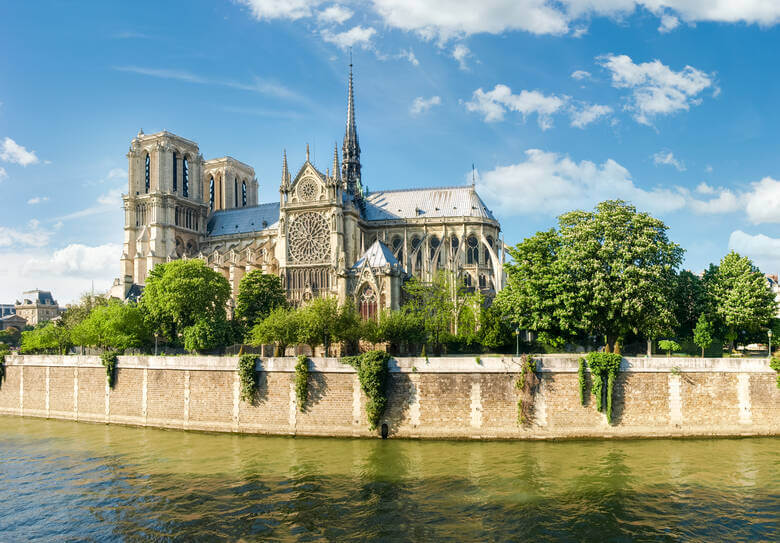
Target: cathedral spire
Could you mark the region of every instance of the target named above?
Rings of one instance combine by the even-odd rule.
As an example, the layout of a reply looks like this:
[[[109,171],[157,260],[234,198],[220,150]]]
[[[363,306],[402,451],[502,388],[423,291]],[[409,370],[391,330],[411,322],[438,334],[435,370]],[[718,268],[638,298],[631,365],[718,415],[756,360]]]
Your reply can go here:
[[[334,180],[340,179],[339,169],[338,152],[338,147],[337,142],[334,146],[333,167],[332,172],[333,170],[333,176]]]
[[[361,198],[361,176],[360,149],[357,132],[355,114],[354,99],[353,78],[351,57],[350,56],[349,73],[347,118],[346,127],[342,150],[342,164],[341,168],[342,176],[347,187],[347,191],[357,198]]]
[[[286,154],[286,148],[283,152],[283,165],[282,178],[281,183],[283,187],[288,187],[289,185],[290,178]]]

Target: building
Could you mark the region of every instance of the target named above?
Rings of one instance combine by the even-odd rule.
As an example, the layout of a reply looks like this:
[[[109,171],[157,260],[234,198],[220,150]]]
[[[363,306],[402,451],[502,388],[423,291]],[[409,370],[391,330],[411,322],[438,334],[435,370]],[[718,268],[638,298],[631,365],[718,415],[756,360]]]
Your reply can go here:
[[[778,281],[778,274],[765,274],[765,278],[770,289],[774,295],[777,306],[776,318],[780,318],[780,281]]]
[[[120,278],[116,280],[111,295],[121,297],[136,296],[155,264],[181,258],[201,258],[230,281],[234,298],[241,278],[253,269],[280,275],[291,302],[298,303],[316,296],[333,295],[342,303],[351,296],[365,315],[372,315],[382,308],[399,308],[402,282],[411,275],[429,281],[438,270],[451,270],[465,285],[491,296],[502,287],[504,254],[499,223],[471,185],[367,192],[361,176],[361,154],[356,119],[351,65],[348,84],[346,129],[340,154],[336,146],[330,166],[324,172],[311,161],[307,145],[305,162],[294,172],[288,168],[287,155],[283,152],[278,202],[258,203],[259,186],[253,168],[229,156],[205,161],[196,143],[168,132],[147,135],[140,131],[127,152],[129,192],[124,197],[125,231]]]
[[[11,315],[15,315],[15,308],[14,304],[0,304],[0,318]]]
[[[15,307],[15,311],[16,315],[26,320],[27,325],[34,326],[42,322],[51,320],[59,316],[60,312],[60,308],[50,292],[36,289],[23,292],[23,302],[17,301]]]
[[[21,331],[24,329],[28,322],[23,318],[15,314],[10,314],[0,318],[0,331],[9,329],[10,328],[14,328]]]

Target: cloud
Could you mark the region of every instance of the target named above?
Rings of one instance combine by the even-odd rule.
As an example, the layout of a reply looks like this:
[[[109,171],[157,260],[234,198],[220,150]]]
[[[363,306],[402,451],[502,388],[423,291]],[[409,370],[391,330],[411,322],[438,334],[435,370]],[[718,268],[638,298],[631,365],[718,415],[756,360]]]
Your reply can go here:
[[[396,57],[396,58],[408,60],[412,65],[417,66],[420,64],[414,53],[412,49],[403,49]]]
[[[457,44],[454,48],[452,54],[453,58],[457,61],[461,70],[467,70],[468,66],[466,62],[466,59],[471,56],[471,52],[469,48],[462,44]]]
[[[610,158],[600,165],[587,161],[575,162],[567,156],[537,149],[530,149],[525,152],[525,159],[515,164],[500,166],[480,176],[478,189],[490,204],[508,215],[517,215],[526,213],[554,215],[574,209],[590,208],[600,201],[617,198],[625,199],[650,212],[667,212],[682,209],[686,204],[685,196],[679,191],[658,187],[648,190],[636,186],[628,170]]]
[[[337,4],[335,4],[317,13],[317,19],[325,23],[342,24],[354,15],[354,11]]]
[[[0,181],[1,181],[9,176],[8,175],[5,169],[1,167],[0,168]]]
[[[43,247],[48,244],[52,234],[52,232],[41,228],[38,220],[30,220],[25,230],[21,230],[14,228],[0,226],[0,247],[6,248],[9,247]]]
[[[661,16],[659,29],[657,30],[661,33],[666,33],[670,32],[678,27],[680,23],[679,19],[675,16],[671,15],[665,13]]]
[[[573,79],[581,81],[581,80],[590,79],[592,76],[590,72],[582,70],[576,70],[570,75]]]
[[[750,258],[759,268],[768,273],[777,272],[780,268],[780,239],[770,237],[763,234],[751,235],[740,230],[736,230],[730,234],[728,248]]]
[[[25,166],[38,163],[39,160],[34,151],[28,151],[25,147],[18,145],[15,141],[8,137],[5,137],[1,146],[0,147],[0,160]]]
[[[96,246],[88,246],[81,244],[72,244],[56,251],[47,259],[34,258],[25,263],[23,273],[33,273],[56,268],[61,275],[72,276],[90,277],[117,268],[122,251],[122,245],[109,243],[104,245]]]
[[[687,170],[683,162],[677,159],[671,151],[658,151],[653,156],[653,161],[656,166],[661,165],[667,165],[672,166],[681,172]]]
[[[438,96],[433,96],[433,97],[426,99],[422,97],[418,97],[414,99],[413,103],[410,109],[411,115],[417,115],[424,112],[428,111],[431,107],[436,106],[441,104],[441,98]]]
[[[701,194],[715,195],[717,196],[706,201],[693,198],[689,198],[689,206],[695,213],[702,214],[717,214],[732,213],[738,211],[744,207],[744,200],[741,195],[735,193],[728,189],[721,188],[717,189],[710,187],[705,184],[700,184],[695,191]]]
[[[332,43],[343,49],[355,46],[360,46],[365,49],[370,48],[372,37],[376,34],[376,30],[371,27],[365,28],[359,25],[347,31],[335,34],[330,30],[326,29],[321,32],[323,39],[327,42]]]
[[[49,200],[49,198],[45,196],[41,197],[40,196],[36,196],[29,199],[27,202],[30,205],[35,205]]]
[[[506,111],[515,111],[521,113],[524,118],[532,114],[537,114],[539,126],[544,130],[552,128],[552,120],[551,116],[559,111],[564,107],[568,100],[567,96],[545,95],[538,91],[531,91],[523,90],[518,94],[513,94],[509,86],[498,84],[494,89],[486,92],[481,88],[474,91],[471,101],[465,103],[467,110],[483,114],[485,122],[503,121]]]
[[[284,99],[294,99],[300,101],[305,101],[300,95],[284,86],[275,82],[257,77],[250,83],[241,82],[229,79],[204,77],[184,70],[162,69],[134,66],[118,66],[113,68],[118,71],[138,74],[157,78],[175,80],[195,84],[221,86]]]
[[[692,105],[701,104],[700,92],[712,86],[715,94],[718,88],[714,86],[714,76],[689,66],[680,71],[675,72],[658,60],[637,64],[627,55],[605,55],[598,58],[599,63],[611,73],[613,87],[632,90],[626,109],[633,112],[635,120],[642,124],[651,125],[654,118],[659,115],[668,115],[684,110],[689,110]]]
[[[752,190],[745,195],[745,208],[747,215],[749,221],[755,224],[766,223],[780,223],[780,181],[774,179],[770,177],[766,177],[758,182],[752,184]]]
[[[66,221],[109,212],[115,213],[122,207],[122,197],[123,189],[117,188],[99,196],[94,204],[88,207],[56,218],[55,220],[62,221]]]
[[[295,20],[311,16],[313,8],[321,4],[322,0],[239,0],[240,3],[249,7],[252,14],[257,20],[287,19]]]
[[[584,128],[588,125],[599,120],[599,119],[610,115],[614,111],[611,107],[605,105],[591,104],[585,104],[580,107],[572,107],[570,111],[571,119],[571,126],[579,128]]]

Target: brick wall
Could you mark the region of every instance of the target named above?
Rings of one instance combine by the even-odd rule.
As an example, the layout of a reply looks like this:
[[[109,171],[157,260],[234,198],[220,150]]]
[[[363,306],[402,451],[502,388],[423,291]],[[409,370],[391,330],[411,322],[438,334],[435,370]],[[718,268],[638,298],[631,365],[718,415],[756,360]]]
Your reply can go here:
[[[625,359],[615,384],[612,425],[595,408],[595,399],[587,392],[585,405],[580,405],[576,358],[550,356],[539,359],[540,383],[535,394],[532,420],[518,424],[518,392],[515,386],[520,362],[510,358],[485,358],[478,365],[473,358],[392,359],[388,388],[388,407],[382,420],[392,437],[447,438],[536,438],[745,435],[780,435],[780,392],[775,383],[776,375],[762,359]],[[258,393],[252,402],[240,400],[236,357],[120,357],[115,388],[107,389],[105,372],[98,357],[16,356],[7,359],[5,380],[0,388],[0,413],[7,414],[204,430],[272,434],[351,436],[376,436],[379,432],[368,432],[365,413],[366,400],[353,369],[333,359],[310,360],[309,399],[301,412],[294,391],[294,358],[265,358],[258,364]]]

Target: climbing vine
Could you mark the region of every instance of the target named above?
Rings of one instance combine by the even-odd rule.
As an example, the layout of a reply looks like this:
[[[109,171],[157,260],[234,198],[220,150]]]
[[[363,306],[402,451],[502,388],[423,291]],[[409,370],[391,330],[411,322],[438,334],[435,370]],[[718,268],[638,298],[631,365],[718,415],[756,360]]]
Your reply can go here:
[[[584,358],[579,358],[578,378],[579,390],[579,394],[581,405],[585,406],[586,382],[585,372],[586,366],[586,362]]]
[[[113,389],[115,384],[116,376],[116,369],[118,358],[117,352],[113,351],[106,351],[101,355],[102,365],[105,367],[106,371],[107,380],[109,388]]]
[[[304,355],[299,355],[298,360],[295,366],[295,389],[298,406],[300,411],[305,411],[305,408],[308,397],[308,375],[309,377],[308,358]]]
[[[615,380],[620,367],[622,358],[620,354],[612,353],[592,352],[587,354],[587,363],[591,370],[593,384],[591,390],[596,399],[596,406],[598,411],[602,411],[604,404],[604,395],[606,395],[606,413],[607,421],[611,424],[612,414],[612,398]],[[606,392],[604,389],[606,379]]]
[[[258,385],[256,367],[259,356],[254,354],[242,354],[239,356],[238,369],[241,391],[240,396],[241,400],[253,404],[257,393]]]
[[[361,388],[368,398],[366,406],[366,413],[370,430],[375,430],[378,426],[386,407],[387,400],[386,391],[387,380],[389,373],[388,362],[390,357],[388,353],[376,350],[367,352],[357,356],[343,357],[341,362],[353,366],[357,370]]]
[[[7,347],[4,343],[0,343],[0,388],[2,388],[2,384],[5,378],[5,358],[9,351]]]
[[[518,424],[525,424],[529,422],[532,416],[534,401],[534,394],[539,385],[540,380],[536,372],[536,362],[525,354],[521,355],[521,369],[520,374],[516,382],[516,387],[520,394],[518,401]]]
[[[777,378],[776,383],[778,388],[780,388],[780,359],[776,358],[773,357],[770,362],[770,368],[776,371],[777,373]]]

